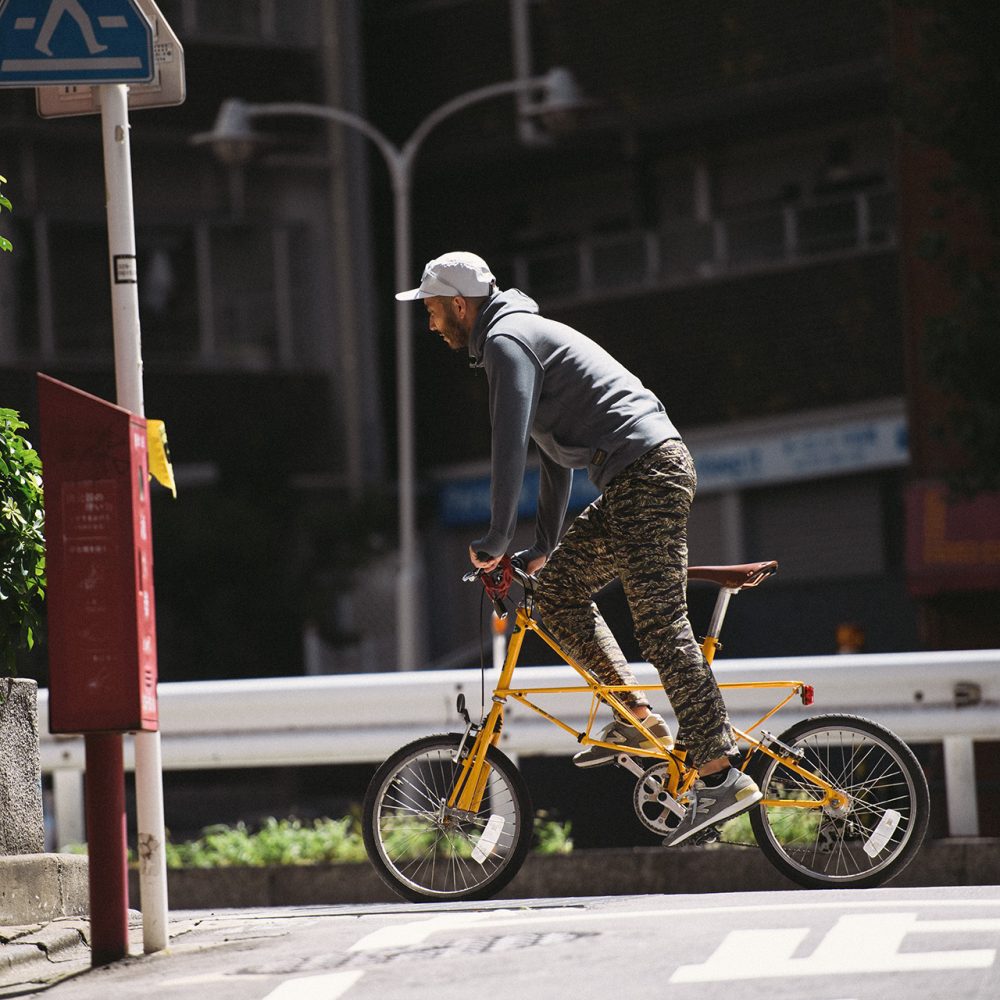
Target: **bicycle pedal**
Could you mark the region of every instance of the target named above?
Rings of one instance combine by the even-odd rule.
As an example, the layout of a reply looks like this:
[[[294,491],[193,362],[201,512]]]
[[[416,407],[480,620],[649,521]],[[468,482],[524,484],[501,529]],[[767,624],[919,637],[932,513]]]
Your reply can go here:
[[[706,846],[721,841],[721,826],[711,826],[706,828],[689,838],[688,843],[692,846]]]

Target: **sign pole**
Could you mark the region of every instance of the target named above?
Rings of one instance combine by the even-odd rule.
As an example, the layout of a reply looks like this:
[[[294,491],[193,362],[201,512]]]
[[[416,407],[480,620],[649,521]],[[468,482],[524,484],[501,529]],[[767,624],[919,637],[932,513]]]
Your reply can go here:
[[[128,112],[128,87],[124,84],[113,84],[100,87],[102,135],[105,171],[117,404],[141,417],[144,413],[141,351]],[[134,737],[141,908],[143,919],[144,952],[148,953],[166,949],[168,942],[168,918],[165,838],[160,732],[138,731]]]
[[[90,905],[91,962],[94,967],[107,964],[128,956],[128,915],[127,848],[122,734],[114,733],[85,733],[86,785],[86,820],[89,859],[88,870]]]

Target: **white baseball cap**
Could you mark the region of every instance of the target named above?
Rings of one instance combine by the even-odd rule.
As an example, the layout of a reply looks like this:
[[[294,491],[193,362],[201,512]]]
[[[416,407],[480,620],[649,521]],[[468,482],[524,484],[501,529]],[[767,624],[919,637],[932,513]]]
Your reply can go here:
[[[397,300],[416,300],[439,296],[447,297],[460,296],[469,298],[489,295],[495,283],[495,278],[485,261],[477,255],[469,252],[458,251],[445,254],[427,263],[424,269],[419,287],[395,294]]]

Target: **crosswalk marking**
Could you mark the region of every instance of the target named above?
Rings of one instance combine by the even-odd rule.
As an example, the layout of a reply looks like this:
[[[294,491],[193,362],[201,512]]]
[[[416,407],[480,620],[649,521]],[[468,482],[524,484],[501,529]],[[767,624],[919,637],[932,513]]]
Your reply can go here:
[[[284,982],[262,1000],[336,1000],[349,990],[363,975],[363,971],[349,971],[291,979]]]
[[[755,929],[730,931],[704,963],[678,966],[669,982],[712,982],[792,976],[824,976],[865,972],[906,972],[984,968],[993,965],[996,955],[994,948],[941,951],[898,951],[906,936],[921,932],[929,933],[987,931],[1000,934],[1000,920],[977,919],[918,922],[916,913],[842,915],[809,956],[792,957],[809,933],[809,928]]]

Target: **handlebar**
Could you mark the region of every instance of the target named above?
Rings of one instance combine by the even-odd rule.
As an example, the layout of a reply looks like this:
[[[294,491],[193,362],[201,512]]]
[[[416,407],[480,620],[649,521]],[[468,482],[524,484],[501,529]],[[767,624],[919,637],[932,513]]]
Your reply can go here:
[[[488,571],[478,568],[472,570],[463,575],[463,582],[473,582],[480,580],[492,602],[497,615],[501,619],[507,617],[507,609],[503,602],[507,596],[511,583],[516,582],[530,594],[535,578],[527,573],[519,562],[504,554],[498,566]],[[486,557],[477,553],[482,558]]]

